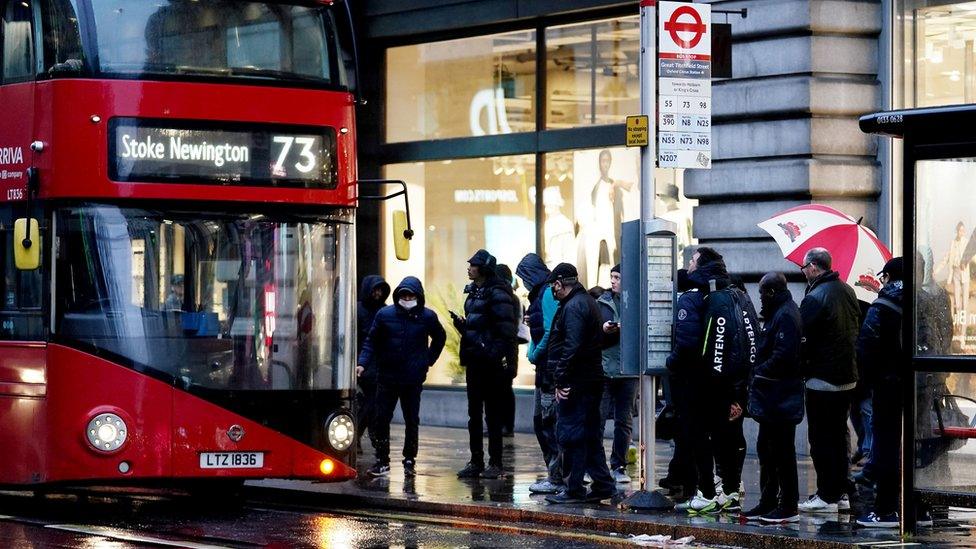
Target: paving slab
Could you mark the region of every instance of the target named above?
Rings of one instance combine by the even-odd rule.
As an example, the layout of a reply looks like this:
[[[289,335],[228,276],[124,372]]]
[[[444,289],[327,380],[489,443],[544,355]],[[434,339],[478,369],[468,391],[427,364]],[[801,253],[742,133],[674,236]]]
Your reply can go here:
[[[546,503],[543,496],[530,494],[528,486],[545,475],[541,454],[534,436],[518,433],[505,440],[504,479],[457,479],[456,472],[468,461],[467,430],[453,428],[421,426],[416,478],[405,477],[397,455],[403,439],[403,426],[394,424],[391,434],[392,460],[390,476],[371,480],[362,473],[359,479],[342,483],[321,483],[267,480],[248,483],[252,490],[258,490],[263,497],[277,498],[327,507],[395,510],[514,523],[529,523],[621,534],[665,534],[676,538],[692,535],[702,543],[752,547],[808,547],[897,546],[900,540],[895,530],[858,528],[853,521],[854,514],[801,515],[799,524],[764,526],[741,522],[736,515],[696,516],[675,512],[643,513],[621,510],[617,505],[622,497],[603,503],[575,505],[554,505]],[[976,513],[953,509],[937,521],[936,527],[924,529],[910,543],[934,547],[976,547],[976,537],[970,534],[976,526]],[[748,508],[758,500],[758,459],[748,455],[743,470],[743,506]],[[815,474],[808,458],[799,461],[800,498],[815,492]],[[657,478],[664,474],[672,450],[668,442],[658,442]],[[617,485],[626,494],[636,489],[637,465],[628,465],[628,471],[635,482]],[[374,461],[371,450],[359,455],[358,469],[363,473]],[[870,503],[871,492],[862,492],[854,501],[855,513]]]

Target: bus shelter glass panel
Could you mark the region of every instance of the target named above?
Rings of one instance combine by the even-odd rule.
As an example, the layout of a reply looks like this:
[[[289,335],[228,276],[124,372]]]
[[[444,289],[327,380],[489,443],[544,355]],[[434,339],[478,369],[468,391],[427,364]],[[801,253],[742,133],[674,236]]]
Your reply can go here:
[[[395,142],[504,134],[518,132],[535,131],[536,31],[519,31],[507,33],[391,48],[387,50],[386,138],[388,142]]]
[[[452,324],[449,310],[463,315],[464,289],[469,282],[466,263],[478,249],[485,249],[514,272],[519,261],[528,253],[536,250],[535,186],[535,155],[525,155],[387,165],[385,177],[407,181],[411,202],[411,215],[416,232],[411,244],[411,258],[407,261],[395,260],[390,226],[391,212],[399,208],[395,203],[385,206],[384,275],[393,288],[406,276],[417,276],[424,283],[426,306],[437,313],[448,334],[446,347],[440,358],[428,374],[427,383],[437,385],[464,384],[466,371],[459,361],[459,336]],[[519,346],[520,359],[515,385],[534,386],[534,370],[525,358],[526,346]],[[520,284],[514,290],[526,307],[527,292]]]
[[[916,315],[915,356],[976,356],[976,300],[972,299],[973,264],[976,253],[976,196],[970,191],[976,176],[976,158],[951,158],[916,162],[916,287],[914,295]],[[916,375],[916,487],[971,493],[976,492],[976,472],[971,465],[976,453],[976,374],[959,372],[946,373],[921,372]],[[962,362],[960,370],[970,365]]]
[[[546,48],[547,128],[552,129],[620,123],[626,115],[639,112],[639,79],[638,70],[640,50],[639,16],[631,16],[615,19],[552,27],[545,30]]]

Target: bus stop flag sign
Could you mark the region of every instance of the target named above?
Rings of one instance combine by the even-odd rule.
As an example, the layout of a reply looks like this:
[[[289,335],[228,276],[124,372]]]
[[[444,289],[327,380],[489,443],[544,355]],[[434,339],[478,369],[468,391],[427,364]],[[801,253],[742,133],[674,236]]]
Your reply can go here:
[[[662,1],[658,3],[658,34],[659,38],[658,61],[658,166],[668,168],[711,168],[711,14],[709,5]]]

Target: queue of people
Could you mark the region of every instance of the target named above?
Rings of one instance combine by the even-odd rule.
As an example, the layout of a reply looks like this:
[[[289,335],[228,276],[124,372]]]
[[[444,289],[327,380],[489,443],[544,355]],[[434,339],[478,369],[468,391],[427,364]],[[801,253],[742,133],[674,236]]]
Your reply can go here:
[[[692,514],[738,513],[743,520],[776,523],[797,522],[800,513],[833,513],[849,509],[855,492],[847,424],[853,408],[869,397],[874,414],[863,426],[871,432],[867,468],[878,491],[874,508],[856,521],[863,526],[898,526],[898,448],[901,443],[900,372],[889,366],[901,350],[902,258],[892,259],[879,274],[883,284],[877,301],[862,310],[852,289],[832,269],[831,252],[820,247],[809,250],[800,269],[808,284],[798,307],[783,273],[769,272],[759,282],[759,315],[742,284],[729,275],[724,259],[714,248],[698,247],[686,268],[678,272],[674,346],[667,362],[670,400],[678,427],[669,475],[660,481],[677,503],[675,510]],[[512,384],[521,343],[527,343],[526,356],[535,367],[534,428],[546,474],[529,487],[552,504],[598,501],[615,496],[630,479],[625,470],[631,443],[638,377],[624,374],[620,349],[621,273],[619,265],[611,269],[611,286],[595,299],[580,282],[577,267],[563,262],[550,271],[538,254],[527,254],[515,270],[528,295],[527,307],[514,295],[512,273],[484,249],[469,258],[463,315],[451,310],[452,323],[460,338],[460,361],[466,373],[470,459],[457,477],[494,479],[504,476],[502,432],[512,429]],[[366,423],[377,457],[368,475],[383,476],[389,473],[389,424],[398,400],[407,423],[403,465],[407,475],[415,475],[421,384],[443,348],[446,335],[435,312],[425,308],[421,281],[409,276],[392,292],[394,304],[380,308],[390,289],[380,277],[366,277],[360,309],[360,416]],[[760,425],[756,450],[760,464],[760,494],[748,509],[743,511],[741,482],[745,450],[743,421],[748,415]],[[795,446],[796,426],[806,417],[817,490],[800,502]],[[603,444],[604,426],[612,416],[614,437],[609,462]],[[487,462],[484,447],[484,424],[488,440]]]

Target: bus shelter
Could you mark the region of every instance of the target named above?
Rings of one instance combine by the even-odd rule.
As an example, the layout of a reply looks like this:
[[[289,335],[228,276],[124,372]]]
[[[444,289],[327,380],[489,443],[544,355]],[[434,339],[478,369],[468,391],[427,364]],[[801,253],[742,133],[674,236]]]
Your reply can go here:
[[[976,507],[976,360],[976,301],[973,297],[976,256],[976,104],[946,107],[884,112],[861,117],[862,131],[903,140],[903,163],[901,169],[905,299],[903,305],[903,357],[902,363],[890,365],[902,372],[904,404],[902,474],[902,526],[906,532],[914,532],[917,505]]]

